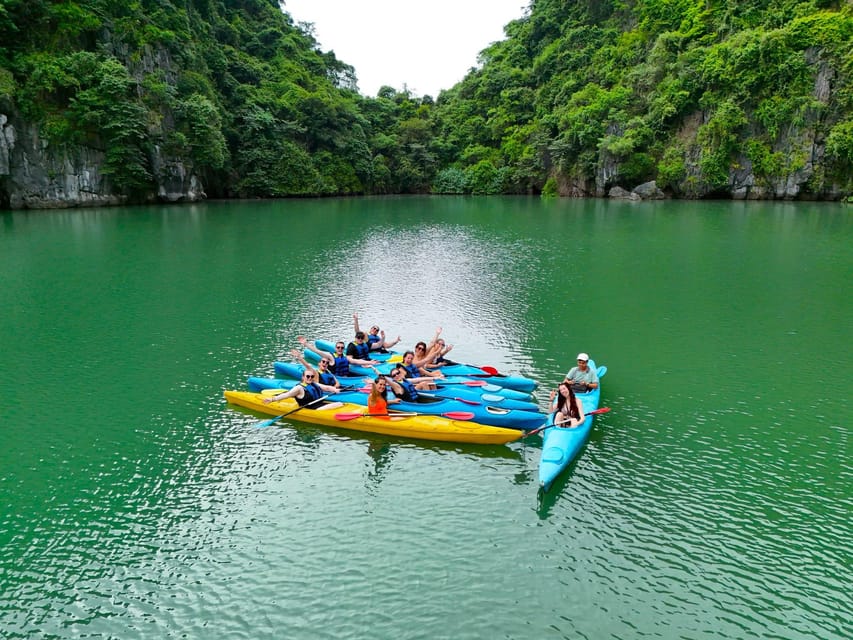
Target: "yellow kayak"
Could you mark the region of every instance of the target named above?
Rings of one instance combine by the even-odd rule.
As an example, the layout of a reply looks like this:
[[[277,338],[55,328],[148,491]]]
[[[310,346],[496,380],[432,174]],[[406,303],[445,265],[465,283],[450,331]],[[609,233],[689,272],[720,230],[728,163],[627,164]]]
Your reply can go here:
[[[329,403],[318,408],[302,408],[287,417],[296,420],[352,430],[410,438],[452,442],[484,444],[503,444],[519,439],[524,433],[520,430],[489,426],[467,420],[453,420],[433,415],[413,414],[392,415],[391,419],[363,416],[367,409],[361,405],[335,402],[330,398]],[[264,394],[258,393],[225,390],[224,394],[226,401],[259,412],[276,416],[295,410],[298,406],[295,400],[289,399],[263,404]],[[360,417],[353,418],[357,412]]]

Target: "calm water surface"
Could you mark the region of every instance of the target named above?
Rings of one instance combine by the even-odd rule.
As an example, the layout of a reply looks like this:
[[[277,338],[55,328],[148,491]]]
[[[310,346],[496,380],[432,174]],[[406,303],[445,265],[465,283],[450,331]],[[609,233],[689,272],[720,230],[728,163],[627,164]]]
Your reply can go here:
[[[699,638],[847,638],[853,624],[851,616],[851,451],[853,210],[835,204],[649,203],[516,199],[390,198],[201,204],[184,206],[0,214],[0,637],[7,638]],[[296,337],[350,338],[354,311],[410,346],[442,327],[458,358],[537,378],[542,401],[582,349],[607,368],[601,402],[613,410],[599,420],[581,457],[542,500],[536,498],[539,439],[498,447],[405,441],[285,421],[279,427],[256,430],[257,414],[224,405],[222,389],[244,388],[247,375],[273,375],[272,363],[297,346]]]

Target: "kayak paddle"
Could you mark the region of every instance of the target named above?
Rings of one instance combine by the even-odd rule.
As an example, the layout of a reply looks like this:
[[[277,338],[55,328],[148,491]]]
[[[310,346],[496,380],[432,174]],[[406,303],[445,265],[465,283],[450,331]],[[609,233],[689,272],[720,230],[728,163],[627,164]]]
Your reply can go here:
[[[438,386],[447,385],[460,384],[468,386],[472,386],[481,387],[489,385],[485,380],[469,380],[449,381],[442,379],[437,379],[434,381]]]
[[[552,424],[550,425],[546,425],[533,430],[526,433],[521,437],[527,437],[539,433],[548,428],[556,427]],[[585,416],[596,415],[606,413],[612,410],[608,407],[605,407],[587,412],[584,414]],[[574,429],[581,425],[577,425]]]
[[[333,416],[336,420],[345,421],[353,420],[363,417],[405,417],[427,415],[438,415],[453,420],[470,420],[474,418],[475,414],[470,412],[456,411],[453,411],[440,414],[429,414],[414,412],[396,412],[384,414],[353,412],[345,412],[337,413]]]
[[[482,405],[482,403],[478,401],[459,397],[447,398],[430,393],[422,392],[418,392],[418,396],[423,396],[428,398],[449,399],[455,400],[469,405]]]
[[[328,398],[328,394],[310,402],[303,406],[299,406],[294,409],[276,417],[262,421],[256,424],[256,428],[264,428],[270,426],[282,418],[292,414],[299,410],[310,406]]]

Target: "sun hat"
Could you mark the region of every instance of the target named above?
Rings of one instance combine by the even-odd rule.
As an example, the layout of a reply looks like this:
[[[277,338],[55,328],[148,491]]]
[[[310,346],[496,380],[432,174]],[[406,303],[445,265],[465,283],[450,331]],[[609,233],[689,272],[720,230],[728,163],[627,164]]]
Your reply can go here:
[[[588,354],[582,352],[577,355],[577,360],[589,361],[589,357]]]

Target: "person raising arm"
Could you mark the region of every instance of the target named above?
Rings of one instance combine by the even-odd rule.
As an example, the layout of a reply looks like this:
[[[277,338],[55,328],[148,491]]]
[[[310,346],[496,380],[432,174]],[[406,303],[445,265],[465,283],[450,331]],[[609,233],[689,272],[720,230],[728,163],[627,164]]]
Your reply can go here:
[[[338,391],[336,387],[315,382],[316,374],[313,369],[306,369],[303,373],[301,382],[290,389],[286,391],[271,397],[263,399],[263,403],[267,404],[290,398],[294,398],[301,408],[310,405],[316,405],[325,395],[334,394]]]
[[[333,361],[324,356],[317,365],[317,381],[323,384],[335,387],[340,390],[340,383],[330,369]],[[295,360],[302,364],[305,370],[314,370],[313,366],[308,362],[298,350],[294,349],[289,352]]]
[[[391,348],[400,342],[401,338],[398,334],[397,339],[390,341],[386,340],[385,332],[377,325],[372,325],[369,331],[366,335],[366,341],[370,350],[384,353]],[[361,331],[359,325],[358,314],[354,312],[353,317],[355,334],[357,334]]]
[[[368,413],[372,415],[376,414],[378,418],[388,416],[388,404],[401,402],[398,398],[387,399],[387,380],[384,375],[379,375],[373,382],[367,403],[368,409]]]
[[[350,364],[355,364],[365,366],[378,365],[378,361],[370,358],[370,349],[367,343],[365,333],[360,331],[355,334],[354,341],[349,343],[346,350],[346,355],[349,360]]]
[[[568,428],[576,427],[583,423],[585,417],[581,403],[572,390],[571,386],[568,382],[564,381],[558,386],[556,393],[556,401],[554,419],[554,425],[559,427]],[[552,392],[552,400],[554,397],[554,392]]]

